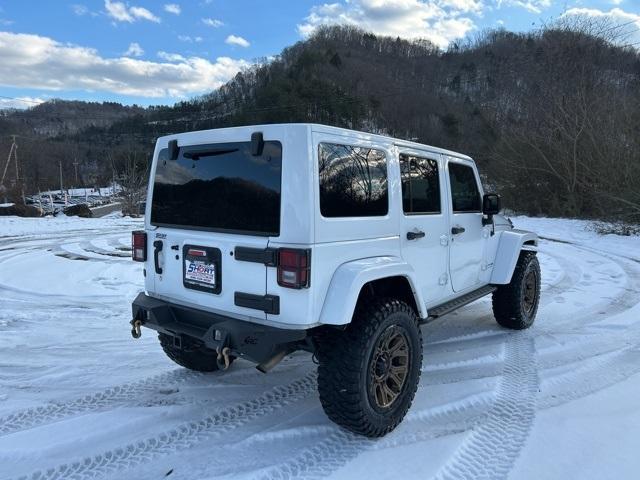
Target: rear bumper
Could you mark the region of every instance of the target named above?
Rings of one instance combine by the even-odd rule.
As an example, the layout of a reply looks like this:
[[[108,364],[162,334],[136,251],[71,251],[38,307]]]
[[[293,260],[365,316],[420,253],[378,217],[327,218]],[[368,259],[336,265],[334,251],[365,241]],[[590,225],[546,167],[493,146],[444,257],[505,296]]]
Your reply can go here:
[[[276,355],[284,351],[289,352],[307,347],[308,332],[304,330],[290,330],[252,323],[205,311],[174,304],[148,296],[144,293],[140,293],[132,304],[132,320],[140,320],[144,326],[173,337],[176,346],[183,345],[181,340],[183,336],[199,340],[207,347],[215,350],[230,347],[232,355],[244,358],[259,364],[266,362]]]

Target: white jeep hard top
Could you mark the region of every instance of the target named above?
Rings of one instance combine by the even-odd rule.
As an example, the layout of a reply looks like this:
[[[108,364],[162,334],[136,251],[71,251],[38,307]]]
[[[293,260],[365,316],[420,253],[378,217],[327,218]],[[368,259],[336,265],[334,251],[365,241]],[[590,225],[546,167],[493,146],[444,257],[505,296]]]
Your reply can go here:
[[[509,221],[498,214],[501,204],[496,194],[485,195],[475,163],[466,155],[403,140],[315,124],[274,124],[183,133],[157,139],[148,189],[144,230],[133,234],[133,259],[145,262],[145,290],[133,304],[134,333],[139,336],[141,325],[157,330],[167,355],[182,365],[199,370],[226,368],[234,358],[245,357],[267,371],[285,355],[300,348],[318,355],[321,399],[330,418],[348,429],[371,436],[383,435],[398,424],[411,403],[418,349],[411,323],[424,323],[490,293],[494,295],[494,312],[499,323],[508,328],[527,328],[534,320],[539,296],[540,273],[535,254],[537,235],[514,229]],[[337,361],[327,345],[337,345],[353,336],[367,337],[358,357],[365,369],[376,371],[365,387],[365,420],[348,419],[340,411],[342,385],[329,373]],[[398,330],[396,337],[387,331],[392,327]],[[353,341],[341,347],[350,350]]]

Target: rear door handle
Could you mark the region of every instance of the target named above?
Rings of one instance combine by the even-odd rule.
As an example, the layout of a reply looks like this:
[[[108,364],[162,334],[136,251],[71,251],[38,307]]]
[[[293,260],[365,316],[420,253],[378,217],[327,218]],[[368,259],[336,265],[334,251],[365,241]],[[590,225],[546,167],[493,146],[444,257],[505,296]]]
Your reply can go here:
[[[464,227],[456,226],[451,228],[451,232],[453,235],[457,235],[462,233],[465,232],[465,228]]]
[[[409,231],[411,232],[407,232],[406,236],[407,240],[414,240],[425,237],[425,232],[421,231],[416,231],[418,232]]]
[[[158,275],[163,273],[163,269],[160,267],[159,262],[159,253],[162,251],[163,247],[163,242],[159,240],[155,240],[153,244],[154,246],[154,261],[155,271]]]

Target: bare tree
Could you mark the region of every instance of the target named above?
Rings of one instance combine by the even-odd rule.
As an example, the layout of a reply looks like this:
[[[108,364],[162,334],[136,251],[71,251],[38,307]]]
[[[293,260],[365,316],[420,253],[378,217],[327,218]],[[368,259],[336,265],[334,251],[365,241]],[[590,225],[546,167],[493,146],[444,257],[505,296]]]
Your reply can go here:
[[[140,204],[145,197],[147,181],[147,170],[148,162],[145,155],[139,152],[133,151],[128,151],[115,158],[113,163],[117,181],[121,189],[120,194],[123,199],[123,214],[135,216],[140,214]]]

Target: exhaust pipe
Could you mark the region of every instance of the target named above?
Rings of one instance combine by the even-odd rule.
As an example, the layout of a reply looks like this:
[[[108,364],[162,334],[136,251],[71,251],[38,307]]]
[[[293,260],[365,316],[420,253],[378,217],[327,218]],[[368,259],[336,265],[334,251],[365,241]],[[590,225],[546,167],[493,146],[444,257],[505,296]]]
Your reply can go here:
[[[264,362],[256,366],[256,369],[263,373],[267,373],[269,371],[279,363],[287,354],[287,350],[282,350]]]

